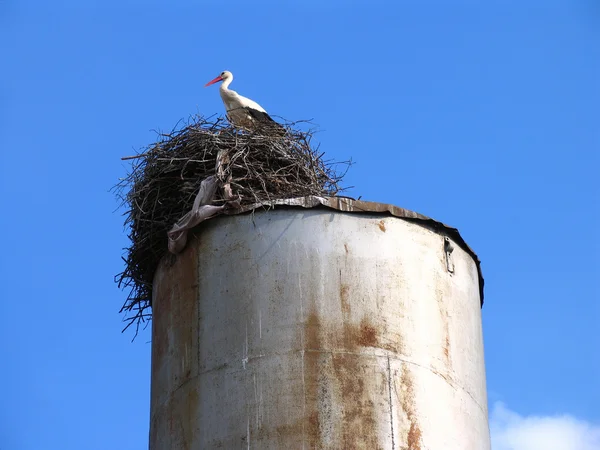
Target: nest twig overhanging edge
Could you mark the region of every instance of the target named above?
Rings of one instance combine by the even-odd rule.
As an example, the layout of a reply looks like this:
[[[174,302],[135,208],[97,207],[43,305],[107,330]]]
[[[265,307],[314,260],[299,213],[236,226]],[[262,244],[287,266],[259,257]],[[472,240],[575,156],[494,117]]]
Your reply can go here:
[[[240,206],[265,203],[275,200],[313,195],[331,196],[343,191],[339,184],[352,162],[325,161],[317,146],[313,148],[312,141],[315,130],[301,131],[297,124],[311,124],[307,121],[283,123],[286,134],[270,133],[268,129],[245,131],[234,128],[222,118],[195,116],[188,122],[168,133],[159,133],[159,141],[150,145],[138,155],[122,158],[133,162],[127,176],[114,188],[125,209],[125,227],[129,229],[130,246],[125,249],[125,269],[114,278],[121,289],[129,289],[129,294],[121,309],[126,323],[123,331],[134,325],[137,334],[141,325],[147,323],[151,317],[152,280],[161,258],[167,253],[168,232],[190,210],[203,180],[215,175],[220,183],[212,203],[220,207],[231,205],[233,198]],[[338,165],[344,166],[346,171],[336,172]]]

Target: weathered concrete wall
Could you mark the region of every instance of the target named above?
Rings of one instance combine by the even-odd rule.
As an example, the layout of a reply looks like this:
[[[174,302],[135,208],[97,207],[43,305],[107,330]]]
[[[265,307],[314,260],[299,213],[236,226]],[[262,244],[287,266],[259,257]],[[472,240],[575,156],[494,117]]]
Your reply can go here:
[[[418,224],[395,217],[341,213],[320,209],[281,209],[208,221],[182,254],[165,259],[156,273],[153,304],[152,381],[150,449],[284,449],[317,448],[338,449],[483,450],[490,449],[481,323],[478,272],[472,257],[455,244],[451,256],[453,273],[449,272],[444,237]]]

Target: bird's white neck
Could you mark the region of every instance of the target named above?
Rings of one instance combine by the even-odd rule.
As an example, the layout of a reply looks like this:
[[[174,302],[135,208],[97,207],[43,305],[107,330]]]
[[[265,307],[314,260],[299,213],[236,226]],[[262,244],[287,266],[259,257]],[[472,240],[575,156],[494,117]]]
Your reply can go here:
[[[233,80],[233,76],[229,78],[225,79],[220,86],[220,91],[227,91],[229,86]]]

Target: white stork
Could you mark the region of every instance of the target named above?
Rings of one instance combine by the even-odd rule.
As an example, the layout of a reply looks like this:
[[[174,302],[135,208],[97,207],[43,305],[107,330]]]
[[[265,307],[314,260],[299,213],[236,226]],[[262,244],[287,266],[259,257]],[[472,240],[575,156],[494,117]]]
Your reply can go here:
[[[240,95],[235,91],[228,88],[233,80],[233,74],[229,71],[223,71],[220,75],[206,84],[205,87],[221,81],[223,82],[219,89],[221,97],[226,109],[227,116],[232,124],[241,128],[254,129],[262,125],[275,127],[282,130],[283,128],[271,118],[263,108],[257,103],[252,100]]]

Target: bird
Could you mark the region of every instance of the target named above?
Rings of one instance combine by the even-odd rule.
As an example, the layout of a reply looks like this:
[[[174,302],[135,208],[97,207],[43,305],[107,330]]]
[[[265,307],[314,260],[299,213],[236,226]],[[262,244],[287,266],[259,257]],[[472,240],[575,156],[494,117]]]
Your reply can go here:
[[[220,75],[207,83],[204,87],[223,81],[219,89],[221,98],[225,106],[228,119],[234,126],[251,130],[259,128],[262,126],[272,127],[281,131],[283,127],[271,118],[267,112],[259,104],[252,100],[240,95],[235,91],[228,88],[233,80],[233,74],[229,71],[223,71]]]

